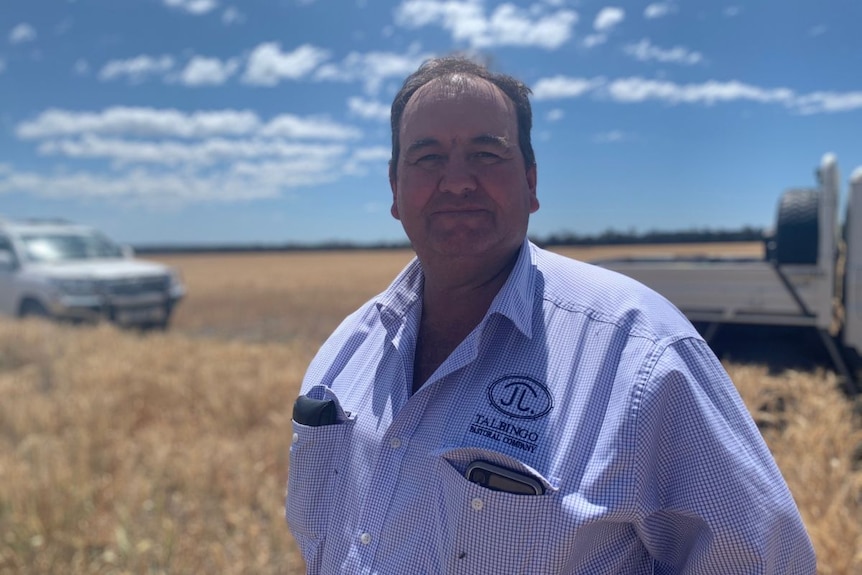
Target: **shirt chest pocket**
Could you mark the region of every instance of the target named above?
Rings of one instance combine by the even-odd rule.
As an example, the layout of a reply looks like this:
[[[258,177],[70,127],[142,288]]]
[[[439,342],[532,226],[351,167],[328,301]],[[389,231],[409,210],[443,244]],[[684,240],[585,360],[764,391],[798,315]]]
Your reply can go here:
[[[448,573],[474,574],[479,573],[554,573],[559,571],[552,548],[552,517],[557,506],[555,490],[538,474],[530,473],[547,488],[543,495],[524,495],[492,490],[472,482],[465,477],[463,470],[471,459],[492,459],[485,450],[459,449],[441,454],[436,461],[442,505],[439,510],[440,562]],[[518,464],[500,460],[501,454],[495,454],[497,463],[516,469]]]
[[[318,426],[309,426],[293,422],[293,435],[290,449],[286,509],[286,518],[291,530],[302,548],[304,556],[324,539],[338,473],[338,466],[343,459],[343,451],[355,421],[348,420],[337,424]]]

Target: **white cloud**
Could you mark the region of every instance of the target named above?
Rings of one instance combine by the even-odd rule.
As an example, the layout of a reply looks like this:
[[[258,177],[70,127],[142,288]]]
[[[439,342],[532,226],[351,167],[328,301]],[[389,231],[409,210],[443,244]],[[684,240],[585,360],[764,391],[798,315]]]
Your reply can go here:
[[[370,168],[378,167],[381,173],[386,173],[389,161],[391,157],[391,149],[383,146],[356,148],[352,155],[345,164],[344,169],[344,173],[356,176],[362,176],[368,174]]]
[[[362,118],[383,121],[388,121],[390,117],[390,105],[377,101],[364,99],[357,97],[351,97],[348,101],[348,109],[352,114]]]
[[[356,149],[352,155],[353,160],[364,162],[376,162],[380,161],[387,162],[391,159],[391,150],[389,147],[381,146],[373,146],[371,147],[365,147]]]
[[[8,36],[9,43],[16,44],[34,41],[37,36],[36,30],[30,25],[26,23],[20,23],[11,30]]]
[[[66,18],[63,20],[54,27],[54,31],[56,35],[60,36],[64,35],[70,31],[74,25],[74,20],[71,18]]]
[[[562,109],[557,108],[549,111],[546,117],[549,122],[555,122],[559,121],[563,118],[565,114]]]
[[[696,104],[711,105],[721,102],[745,100],[763,103],[779,103],[791,108],[796,107],[799,99],[793,91],[785,88],[767,89],[742,83],[737,81],[721,82],[713,80],[698,84],[677,84],[673,82],[632,77],[607,81],[603,78],[586,79],[558,76],[539,80],[533,93],[537,100],[544,100],[579,97],[591,92],[602,97],[618,103],[638,103],[650,101],[661,101],[672,105],[683,104]]]
[[[361,131],[325,118],[279,115],[264,123],[254,112],[237,110],[185,112],[144,108],[112,108],[99,112],[72,112],[61,110],[47,110],[31,121],[19,124],[15,132],[20,139],[38,140],[37,151],[40,155],[58,156],[73,161],[107,161],[111,169],[103,173],[81,171],[74,173],[65,168],[52,174],[17,172],[9,167],[0,177],[0,192],[23,192],[38,196],[99,199],[127,204],[160,206],[204,202],[229,202],[280,196],[293,187],[318,185],[345,177],[367,164],[382,160],[382,148],[348,146],[346,142],[361,137]]]
[[[135,83],[143,81],[150,76],[162,74],[171,70],[174,65],[174,61],[172,57],[165,55],[158,57],[154,57],[146,55],[142,55],[126,60],[112,60],[103,66],[99,74],[99,78],[103,81],[110,81],[124,76],[128,78],[128,81]]]
[[[833,92],[816,92],[796,98],[795,106],[798,111],[803,114],[831,113],[852,111],[862,109],[862,92],[835,93]]]
[[[390,208],[390,204],[383,203],[377,202],[370,202],[363,205],[363,212],[371,214],[384,213],[388,213]]]
[[[679,84],[673,82],[635,77],[623,78],[607,81],[603,78],[590,79],[557,76],[538,80],[533,91],[535,100],[547,100],[579,97],[591,93],[597,97],[618,103],[630,104],[654,101],[674,105],[684,104],[709,106],[721,103],[740,101],[780,105],[794,112],[807,115],[814,114],[848,112],[862,109],[862,91],[852,92],[831,92],[821,91],[801,95],[788,88],[766,88],[748,84],[734,80],[726,81],[709,80],[701,83]]]
[[[20,139],[40,139],[70,136],[99,135],[120,135],[126,137],[208,138],[219,136],[247,136],[345,141],[359,138],[362,134],[355,128],[318,117],[301,117],[285,114],[277,116],[264,124],[254,112],[237,110],[199,111],[188,113],[173,109],[113,107],[97,113],[89,112],[73,112],[55,109],[47,110],[31,121],[19,124],[15,130]]]
[[[73,71],[76,75],[81,76],[85,76],[89,74],[90,70],[89,63],[85,59],[79,58],[75,63],[73,67]]]
[[[623,21],[625,17],[625,13],[623,9],[616,7],[604,7],[597,15],[594,21],[594,29],[598,32],[609,32]]]
[[[523,46],[536,46],[551,50],[557,48],[570,39],[573,25],[579,20],[576,11],[563,9],[547,14],[540,5],[535,5],[532,13],[508,3],[498,5],[490,15],[486,15],[482,0],[406,0],[396,9],[395,20],[398,25],[410,28],[419,28],[435,24],[448,31],[456,42],[465,42],[474,48],[487,48],[506,45]]]
[[[827,27],[823,24],[812,27],[808,32],[809,36],[813,37],[817,37],[822,35],[826,33]]]
[[[664,17],[677,11],[677,6],[672,2],[666,1],[664,2],[658,2],[650,4],[644,9],[644,17],[647,19],[655,19]]]
[[[671,104],[699,104],[712,105],[716,103],[743,100],[765,103],[779,103],[791,106],[795,100],[794,91],[784,88],[768,89],[750,85],[736,81],[722,82],[711,80],[703,83],[682,85],[670,82],[633,77],[615,80],[607,85],[607,93],[612,100],[625,103],[643,102],[653,100],[661,101]]]
[[[412,45],[406,53],[371,52],[365,53],[352,52],[339,63],[323,63],[331,57],[328,51],[308,44],[300,46],[289,52],[283,52],[278,42],[261,43],[253,49],[247,59],[240,81],[245,84],[272,87],[286,80],[312,79],[318,81],[362,82],[369,95],[378,92],[385,81],[394,78],[400,81],[434,55],[431,53],[420,53],[418,44]],[[179,70],[173,57],[167,55],[157,56],[142,55],[128,60],[113,60],[104,65],[99,74],[100,80],[107,81],[125,77],[129,82],[139,83],[155,76],[162,76],[166,82],[175,82],[190,86],[221,85],[231,79],[242,66],[243,57],[235,57],[224,60],[200,56],[193,57]]]
[[[245,16],[235,7],[231,6],[224,10],[221,17],[223,24],[228,25],[239,24],[245,21]]]
[[[723,11],[724,17],[735,17],[741,13],[741,8],[737,6],[727,6]]]
[[[555,77],[540,79],[533,87],[533,97],[537,100],[542,100],[568,98],[575,98],[597,89],[605,83],[605,79],[600,77],[592,79],[580,78],[573,78],[562,76],[555,76]]]
[[[228,174],[228,181],[242,180],[260,185],[265,189],[273,189],[276,196],[281,189],[317,185],[339,179],[342,175],[339,167],[342,163],[341,159],[333,161],[321,158],[314,161],[303,160],[288,162],[284,161],[264,162],[242,162],[232,165]]]
[[[594,47],[598,45],[604,44],[607,40],[607,36],[605,34],[598,33],[587,35],[582,41],[582,45],[589,49]]]
[[[624,132],[617,130],[612,130],[612,131],[596,134],[593,138],[595,142],[600,143],[615,143],[624,141],[630,139]]]
[[[177,9],[195,15],[203,15],[213,10],[218,6],[218,2],[215,0],[163,0],[164,4],[169,7]]]
[[[153,137],[201,138],[223,135],[238,136],[254,134],[263,124],[254,112],[231,110],[187,113],[172,109],[113,107],[99,112],[74,112],[56,109],[50,109],[43,112],[33,120],[20,123],[15,130],[18,137],[24,139],[33,139],[90,134]]]
[[[323,62],[329,58],[329,53],[325,50],[308,44],[302,45],[291,52],[282,52],[279,43],[271,42],[258,45],[250,55],[242,81],[248,84],[267,86],[276,86],[282,79],[295,80],[306,76]]]
[[[192,143],[173,141],[147,141],[110,138],[89,135],[75,140],[50,140],[40,144],[37,151],[43,155],[57,155],[79,159],[108,159],[120,165],[130,164],[181,165],[206,166],[229,161],[275,158],[314,161],[322,159],[332,159],[343,154],[345,150],[344,145],[296,143],[280,139],[234,139],[212,138]]]
[[[207,202],[233,202],[276,197],[286,188],[320,183],[333,179],[325,167],[279,162],[279,174],[274,174],[264,165],[239,171],[238,166],[230,171],[209,174],[172,172],[167,174],[138,168],[113,174],[98,174],[83,172],[48,175],[43,173],[15,172],[0,180],[0,192],[14,192],[31,194],[37,197],[91,199],[155,207]]]
[[[261,128],[259,135],[269,137],[284,137],[306,139],[351,140],[361,137],[361,132],[355,128],[334,122],[326,118],[314,117],[303,118],[288,114],[282,114],[274,118]]]
[[[364,82],[364,87],[367,93],[376,94],[385,80],[392,78],[396,78],[400,81],[418,68],[420,64],[433,55],[429,53],[420,53],[417,46],[412,46],[406,54],[379,52],[360,53],[352,52],[340,63],[327,64],[319,68],[313,77],[317,80],[339,81],[343,82],[358,81]]]
[[[753,86],[736,81],[724,82],[710,81],[700,84],[681,85],[635,78],[613,82],[608,89],[615,100],[623,102],[640,102],[648,100],[661,100],[672,104],[685,103],[698,103],[710,105],[720,102],[743,100],[765,103],[778,103],[804,114],[831,112],[844,112],[862,108],[862,92],[840,93],[817,92],[801,96],[786,88],[769,89]]]
[[[199,56],[195,56],[188,63],[179,76],[180,83],[190,86],[213,85],[221,85],[236,72],[239,66],[239,62],[235,59],[226,60],[224,62],[216,58],[208,58]]]
[[[644,38],[640,42],[626,45],[623,50],[627,54],[640,61],[656,61],[664,63],[675,63],[687,65],[692,65],[697,64],[703,61],[703,57],[701,53],[692,51],[682,46],[677,46],[670,49],[664,49],[652,44],[649,39]]]

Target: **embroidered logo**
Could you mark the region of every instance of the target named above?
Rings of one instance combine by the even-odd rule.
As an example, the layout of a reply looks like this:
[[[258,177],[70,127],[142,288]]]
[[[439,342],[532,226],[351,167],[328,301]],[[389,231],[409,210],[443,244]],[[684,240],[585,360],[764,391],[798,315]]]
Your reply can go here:
[[[469,428],[469,432],[497,442],[502,442],[512,447],[533,453],[538,446],[539,434],[531,429],[509,422],[477,413]]]
[[[549,413],[553,406],[553,398],[545,385],[525,376],[506,376],[492,383],[488,389],[488,395],[491,405],[500,412],[510,417],[518,419],[537,419]]]

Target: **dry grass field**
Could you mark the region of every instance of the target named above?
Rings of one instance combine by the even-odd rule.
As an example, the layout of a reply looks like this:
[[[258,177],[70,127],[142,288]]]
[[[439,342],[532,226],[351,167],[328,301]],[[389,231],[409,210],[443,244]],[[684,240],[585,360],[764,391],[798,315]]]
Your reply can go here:
[[[282,518],[290,427],[290,408],[307,364],[319,344],[346,314],[384,287],[412,256],[407,251],[177,256],[158,258],[180,267],[190,291],[170,332],[141,334],[120,331],[110,326],[74,327],[37,322],[0,321],[0,574],[299,574],[304,568]],[[840,391],[829,369],[775,373],[760,365],[726,363],[728,369],[762,431],[793,492],[818,553],[819,574],[862,574],[862,430],[853,405]],[[724,246],[660,247],[658,252],[759,255],[758,244]],[[566,255],[589,260],[656,248],[560,249]]]

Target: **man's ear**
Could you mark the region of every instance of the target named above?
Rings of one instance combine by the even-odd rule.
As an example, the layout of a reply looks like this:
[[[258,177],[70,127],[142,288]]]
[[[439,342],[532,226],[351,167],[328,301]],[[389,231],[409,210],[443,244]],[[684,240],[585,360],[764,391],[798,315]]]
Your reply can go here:
[[[534,164],[526,170],[526,178],[530,196],[529,195],[530,207],[530,213],[535,213],[539,208],[539,202],[537,196],[537,166]]]
[[[390,210],[391,215],[396,219],[400,220],[397,204],[397,180],[395,168],[393,161],[390,159],[389,166],[389,181],[392,194],[392,204]]]

